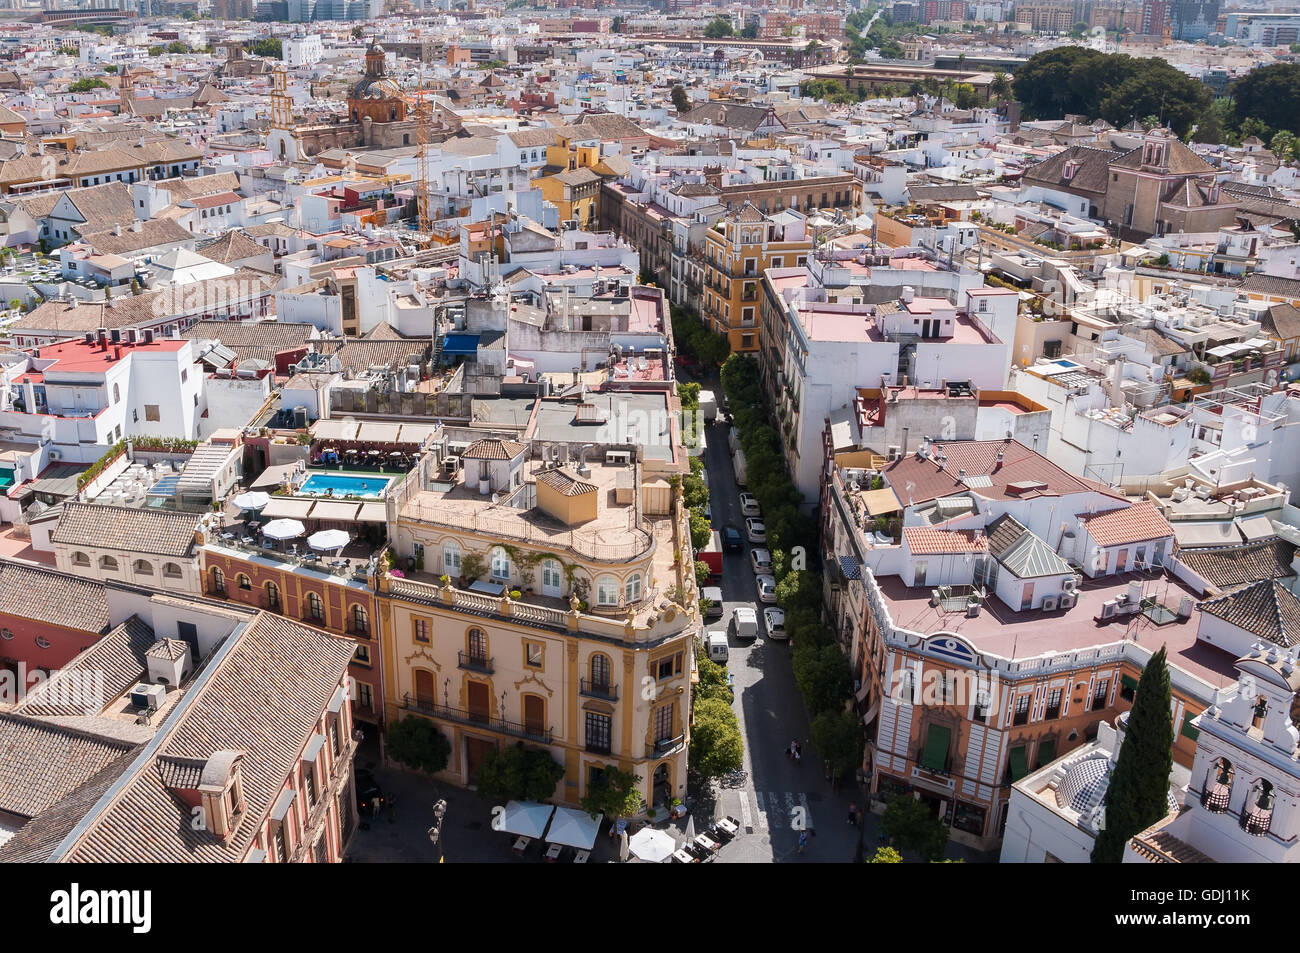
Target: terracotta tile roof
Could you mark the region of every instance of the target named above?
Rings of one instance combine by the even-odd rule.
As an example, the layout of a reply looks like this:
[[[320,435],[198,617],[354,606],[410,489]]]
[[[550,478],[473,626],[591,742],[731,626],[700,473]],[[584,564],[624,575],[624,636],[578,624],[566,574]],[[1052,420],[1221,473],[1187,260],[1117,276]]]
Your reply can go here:
[[[34,567],[12,562],[0,562],[0,613],[98,634],[105,632],[110,626],[105,588],[100,582],[53,570]]]
[[[1166,816],[1144,831],[1134,836],[1129,842],[1134,852],[1150,863],[1216,863],[1213,858],[1177,837],[1165,829],[1170,822],[1184,813],[1188,808]]]
[[[198,522],[197,514],[84,503],[68,502],[64,506],[58,525],[51,535],[52,541],[57,544],[123,551],[128,556],[137,553],[182,557],[188,557],[193,553],[195,544],[194,535]]]
[[[196,251],[212,261],[229,264],[248,258],[257,258],[267,255],[269,250],[245,235],[240,229],[233,229],[210,243],[197,246]]]
[[[95,816],[86,818],[86,829],[58,860],[67,862],[228,862],[243,859],[282,790],[284,784],[336,692],[354,653],[355,643],[268,613],[259,613],[243,632],[230,637],[237,640],[191,688],[187,706],[164,724],[156,755],[132,774],[119,796]],[[244,751],[243,775],[247,814],[228,842],[189,824],[190,810],[167,784],[188,783],[186,765],[208,760],[220,751]]]
[[[1291,304],[1274,304],[1262,318],[1261,323],[1264,330],[1276,338],[1285,341],[1300,337],[1300,310]]]
[[[1256,272],[1246,277],[1238,287],[1242,291],[1251,292],[1295,299],[1300,297],[1300,279],[1268,275]]]
[[[129,750],[106,764],[89,778],[49,808],[23,826],[0,850],[0,863],[29,863],[44,862],[104,794],[128,768],[137,755],[136,750]]]
[[[136,223],[140,228],[123,228],[120,235],[111,229],[100,231],[80,233],[81,240],[99,253],[125,255],[159,246],[192,242],[195,236],[172,219],[160,218]]]
[[[904,505],[924,503],[937,498],[968,492],[984,499],[1009,500],[1103,491],[1058,467],[1042,455],[1014,440],[940,442],[947,459],[942,470],[932,453],[927,460],[911,454],[887,465],[883,472],[885,479]],[[988,476],[989,486],[969,486],[961,481],[959,473],[964,468],[969,476]],[[998,467],[997,455],[1003,453],[1003,463]]]
[[[1179,552],[1178,559],[1215,589],[1223,591],[1262,580],[1292,578],[1295,574],[1291,566],[1296,546],[1279,539],[1275,539],[1243,546],[1218,547],[1207,549],[1186,549]]]
[[[1083,191],[1097,193],[1106,193],[1110,164],[1122,155],[1118,151],[1082,146],[1071,146],[1026,169],[1021,181],[1069,191]],[[1065,164],[1070,161],[1077,163],[1078,167],[1070,179],[1065,178]]]
[[[15,711],[32,716],[99,715],[99,709],[90,712],[76,689],[64,691],[64,684],[83,685],[82,674],[103,672],[103,699],[105,703],[120,696],[141,680],[147,671],[146,651],[157,639],[152,629],[137,617],[132,616],[78,656],[49,680],[31,691]],[[189,650],[183,641],[180,646]]]
[[[0,811],[27,817],[35,817],[67,795],[109,763],[136,746],[131,742],[97,735],[81,730],[11,713],[0,713]]]
[[[909,549],[913,555],[931,555],[976,552],[983,552],[987,547],[987,540],[982,536],[977,536],[973,530],[942,530],[924,527],[904,527],[903,534]]]
[[[514,459],[526,449],[524,445],[516,442],[493,437],[479,439],[469,446],[462,455],[462,459],[505,460]]]
[[[1300,600],[1275,579],[1265,579],[1236,589],[1224,596],[1201,603],[1198,608],[1206,613],[1282,647],[1289,647],[1300,642]]]
[[[538,482],[546,485],[556,490],[565,496],[576,496],[596,491],[598,487],[594,484],[583,481],[561,469],[552,469],[539,472],[536,478]]]
[[[1129,506],[1116,509],[1090,516],[1084,516],[1079,519],[1091,537],[1099,546],[1106,547],[1162,539],[1173,536],[1173,528],[1157,508],[1148,501],[1144,500]]]

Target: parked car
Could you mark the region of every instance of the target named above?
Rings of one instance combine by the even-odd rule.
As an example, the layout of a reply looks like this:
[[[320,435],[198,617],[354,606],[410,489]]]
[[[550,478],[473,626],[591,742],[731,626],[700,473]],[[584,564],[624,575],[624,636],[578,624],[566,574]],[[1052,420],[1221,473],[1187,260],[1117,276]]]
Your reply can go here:
[[[731,626],[737,638],[756,639],[759,633],[755,609],[748,606],[741,606],[736,609],[731,620]]]
[[[763,610],[764,627],[768,638],[785,640],[788,636],[785,627],[785,617],[784,610],[776,607],[770,607]]]
[[[723,615],[723,594],[720,587],[706,587],[701,590],[701,599],[708,600],[709,605],[703,614],[707,618],[717,617]]]
[[[746,530],[748,540],[752,543],[761,543],[766,542],[765,526],[761,519],[754,518],[746,519]]]
[[[774,604],[776,601],[776,581],[773,575],[767,574],[761,574],[756,577],[759,601],[765,604]]]
[[[746,516],[761,516],[761,509],[755,496],[747,492],[741,492],[739,498],[742,514]]]
[[[712,661],[726,665],[729,656],[727,636],[724,632],[709,632],[706,637],[707,654]]]
[[[722,543],[724,551],[729,552],[738,552],[743,550],[744,546],[744,539],[739,529],[735,525],[728,524],[722,528]]]
[[[764,548],[755,548],[750,551],[750,557],[751,567],[755,575],[770,574],[772,570],[772,562],[770,552]]]

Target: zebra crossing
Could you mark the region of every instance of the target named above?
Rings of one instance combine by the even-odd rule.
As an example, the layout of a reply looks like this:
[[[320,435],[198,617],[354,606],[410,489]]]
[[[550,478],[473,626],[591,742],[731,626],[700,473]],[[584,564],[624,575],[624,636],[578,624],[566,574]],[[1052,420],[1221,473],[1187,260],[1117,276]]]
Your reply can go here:
[[[757,808],[753,816],[753,828],[755,833],[767,833],[774,829],[791,831],[814,830],[816,826],[805,794],[792,792],[753,791],[745,793],[745,800],[752,793]]]

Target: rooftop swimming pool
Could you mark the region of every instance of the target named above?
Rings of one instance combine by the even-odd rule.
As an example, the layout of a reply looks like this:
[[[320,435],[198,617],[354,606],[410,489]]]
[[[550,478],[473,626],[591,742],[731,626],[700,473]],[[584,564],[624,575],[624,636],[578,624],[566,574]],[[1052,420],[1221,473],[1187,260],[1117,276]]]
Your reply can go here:
[[[378,499],[382,497],[394,478],[377,475],[352,475],[333,473],[318,473],[309,476],[297,491],[297,495],[320,497],[324,496]]]

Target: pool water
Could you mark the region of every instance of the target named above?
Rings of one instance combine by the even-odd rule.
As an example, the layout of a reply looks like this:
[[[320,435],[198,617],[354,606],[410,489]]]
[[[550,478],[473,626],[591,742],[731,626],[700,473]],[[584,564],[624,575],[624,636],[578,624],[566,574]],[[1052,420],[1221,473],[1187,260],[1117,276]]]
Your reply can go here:
[[[392,481],[391,477],[372,475],[359,476],[323,473],[309,476],[298,490],[298,495],[317,496],[331,495],[328,491],[332,490],[335,497],[381,498]]]

